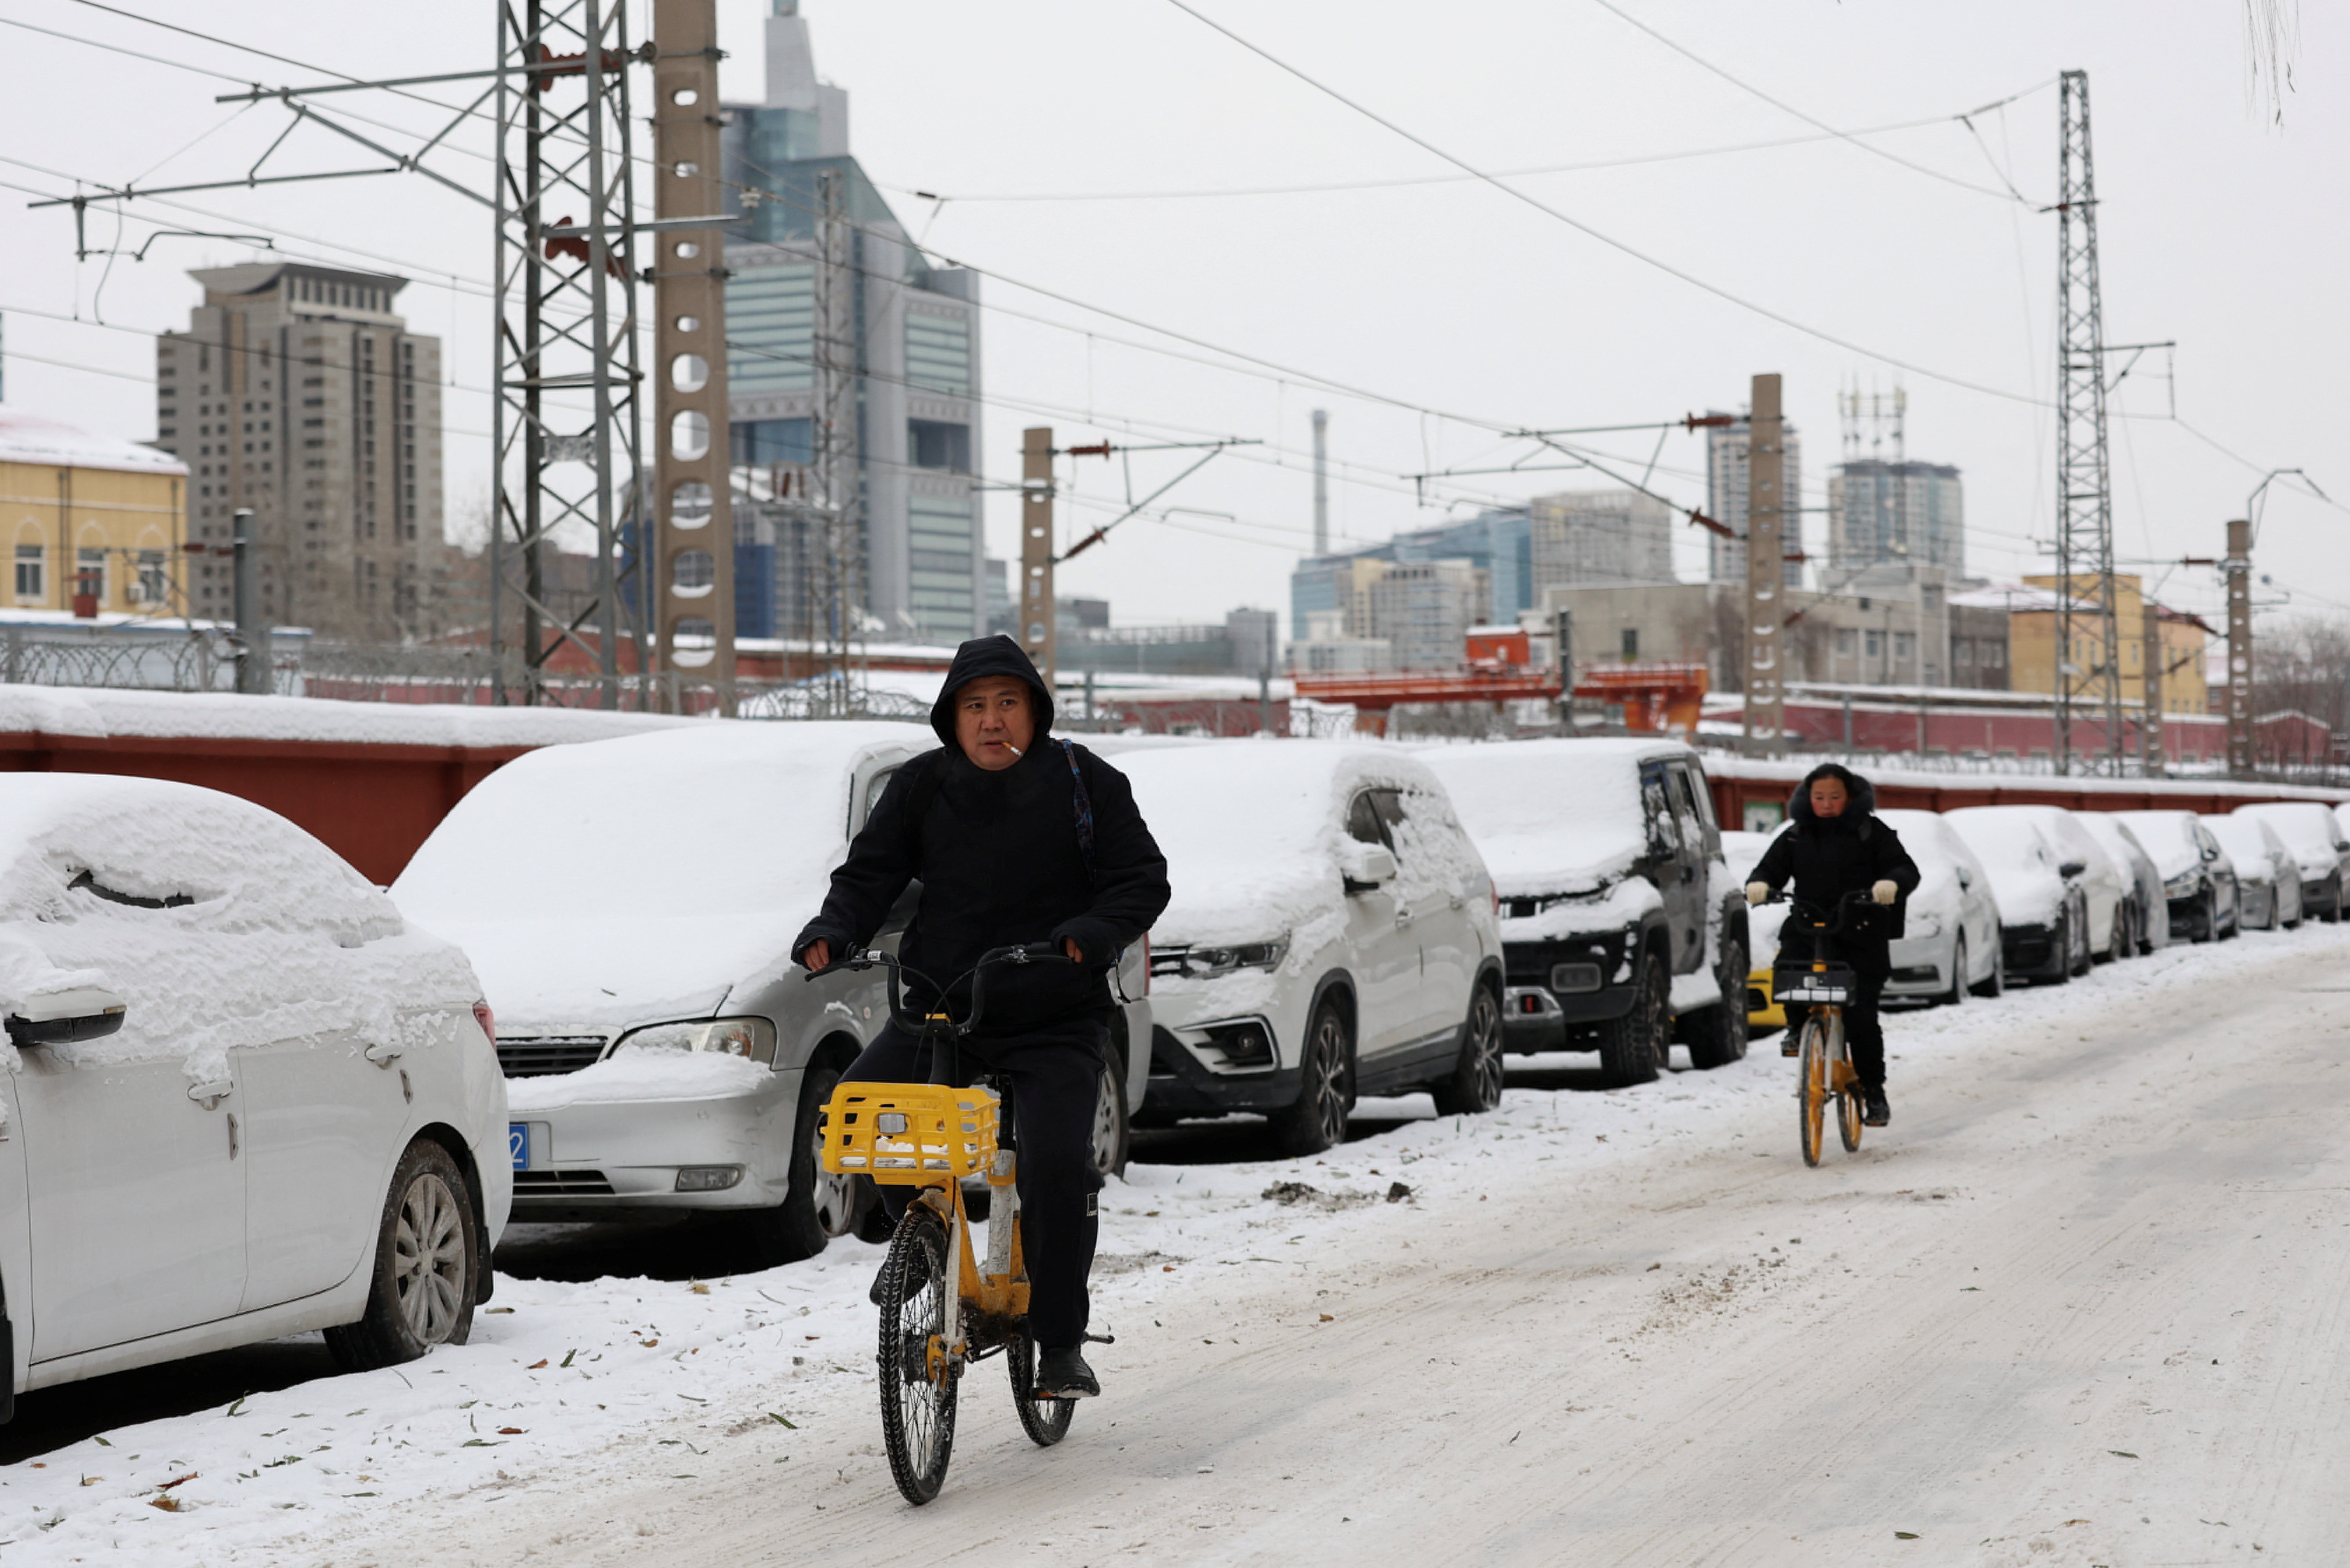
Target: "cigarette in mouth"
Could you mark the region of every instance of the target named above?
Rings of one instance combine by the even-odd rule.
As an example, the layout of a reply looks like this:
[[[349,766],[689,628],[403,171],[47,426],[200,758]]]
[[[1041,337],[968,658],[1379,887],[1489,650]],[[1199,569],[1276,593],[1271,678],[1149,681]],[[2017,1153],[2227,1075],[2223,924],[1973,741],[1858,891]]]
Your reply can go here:
[[[1005,741],[1006,749],[1011,750],[1016,758],[1024,756],[1024,753],[1019,748]]]

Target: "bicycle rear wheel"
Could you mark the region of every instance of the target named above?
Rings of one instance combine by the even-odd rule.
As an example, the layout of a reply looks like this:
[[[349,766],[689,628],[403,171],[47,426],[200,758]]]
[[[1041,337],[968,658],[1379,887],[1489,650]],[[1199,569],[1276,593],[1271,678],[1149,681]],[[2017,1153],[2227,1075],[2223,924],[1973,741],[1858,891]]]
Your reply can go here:
[[[942,1353],[955,1284],[950,1272],[946,1234],[934,1215],[918,1205],[909,1209],[897,1228],[883,1268],[878,1365],[883,1432],[893,1480],[908,1501],[919,1505],[932,1500],[941,1488],[950,1459],[956,1415],[957,1380],[952,1368],[931,1364],[934,1345]]]
[[[1013,1397],[1023,1428],[1039,1447],[1055,1446],[1066,1434],[1073,1420],[1076,1401],[1068,1399],[1037,1398],[1035,1393],[1036,1368],[1040,1351],[1033,1338],[1024,1334],[1010,1340],[1005,1352]]]
[[[1806,1017],[1801,1034],[1798,1068],[1799,1134],[1803,1157],[1807,1166],[1818,1166],[1824,1139],[1826,1102],[1829,1096],[1826,1030],[1815,1013]]]

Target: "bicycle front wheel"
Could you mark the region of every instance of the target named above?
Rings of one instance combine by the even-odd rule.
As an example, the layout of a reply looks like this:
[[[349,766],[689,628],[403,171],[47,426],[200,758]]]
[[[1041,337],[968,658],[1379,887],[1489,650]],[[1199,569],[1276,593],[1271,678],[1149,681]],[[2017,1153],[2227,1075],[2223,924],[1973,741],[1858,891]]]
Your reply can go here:
[[[878,1361],[880,1406],[885,1443],[895,1484],[910,1502],[919,1505],[932,1500],[941,1488],[950,1459],[956,1415],[957,1378],[946,1361],[948,1322],[955,1291],[943,1228],[925,1208],[910,1207],[898,1225],[883,1269]]]
[[[1832,1091],[1828,1085],[1828,1057],[1826,1028],[1815,1014],[1806,1018],[1800,1039],[1798,1073],[1799,1133],[1802,1154],[1807,1166],[1818,1166],[1824,1140],[1826,1104]]]
[[[1067,1434],[1077,1402],[1068,1399],[1039,1398],[1035,1394],[1036,1366],[1040,1353],[1035,1340],[1024,1333],[1010,1340],[1005,1352],[1013,1397],[1024,1431],[1040,1447],[1055,1446]]]

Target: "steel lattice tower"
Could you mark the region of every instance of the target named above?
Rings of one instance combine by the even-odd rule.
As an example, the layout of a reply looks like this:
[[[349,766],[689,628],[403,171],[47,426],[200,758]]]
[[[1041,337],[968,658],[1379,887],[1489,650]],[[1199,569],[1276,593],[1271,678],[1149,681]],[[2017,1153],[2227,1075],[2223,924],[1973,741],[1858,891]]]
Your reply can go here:
[[[640,458],[629,77],[625,6],[613,0],[505,0],[498,7],[495,276],[498,317],[494,359],[494,500],[490,545],[491,650],[501,670],[509,646],[523,660],[522,701],[536,701],[545,661],[576,631],[549,610],[542,562],[551,534],[567,524],[585,524],[596,540],[596,649],[591,650],[607,707],[619,703],[620,594],[615,562],[626,485],[641,531],[648,514]]]
[[[2085,759],[2089,770],[2118,774],[2124,771],[2120,657],[2115,585],[2106,401],[2087,72],[2064,71],[2060,133],[2056,541],[2059,604],[2054,657],[2054,763],[2059,774],[2074,771],[2074,723],[2083,712],[2102,712],[2103,745]]]

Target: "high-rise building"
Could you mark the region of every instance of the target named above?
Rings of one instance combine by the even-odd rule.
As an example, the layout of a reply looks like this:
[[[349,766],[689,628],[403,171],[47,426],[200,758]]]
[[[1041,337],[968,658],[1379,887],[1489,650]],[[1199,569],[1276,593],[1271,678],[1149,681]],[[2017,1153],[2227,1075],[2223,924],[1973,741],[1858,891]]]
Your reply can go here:
[[[1831,472],[1828,485],[1829,524],[1829,571],[1835,574],[1887,563],[1904,562],[1945,567],[1954,576],[1964,574],[1963,499],[1959,469],[1923,462],[1863,459],[1845,462]]]
[[[1729,425],[1708,429],[1708,514],[1731,531],[1735,537],[1709,535],[1709,579],[1713,581],[1744,583],[1747,574],[1745,536],[1748,524],[1748,451],[1751,430],[1747,418],[1741,414]],[[1800,498],[1804,493],[1801,478],[1801,444],[1794,424],[1783,422],[1783,495]],[[1789,544],[1788,555],[1801,554],[1796,543],[1803,537],[1799,517],[1783,519],[1782,538]],[[1784,562],[1783,581],[1788,588],[1802,587],[1802,561]],[[1709,417],[1721,417],[1718,410],[1709,410]]]
[[[952,641],[978,634],[986,620],[982,531],[973,473],[980,444],[981,338],[975,274],[930,266],[849,151],[847,92],[816,78],[807,25],[794,0],[775,0],[766,25],[766,102],[727,107],[723,177],[741,191],[745,221],[731,229],[726,248],[730,415],[737,465],[806,465],[813,462],[818,391],[816,304],[830,290],[845,300],[850,341],[838,357],[853,384],[845,406],[856,410],[831,454],[851,473],[865,608],[885,637]],[[778,575],[774,627],[738,626],[739,635],[806,635],[813,551],[803,508],[761,566]],[[817,223],[826,175],[837,191],[847,242],[827,259]]]
[[[1465,662],[1467,628],[1482,622],[1490,601],[1490,584],[1485,571],[1465,559],[1390,563],[1367,587],[1368,627],[1355,634],[1386,640],[1391,649],[1397,669],[1457,669]]]
[[[1653,497],[1629,489],[1551,494],[1532,501],[1531,591],[1534,597],[1555,586],[1669,582],[1673,580],[1670,546],[1671,508]]]
[[[187,589],[194,615],[227,619],[234,612],[229,545],[234,510],[255,512],[261,613],[280,624],[304,624],[325,635],[380,642],[431,635],[453,563],[443,536],[439,339],[409,332],[392,306],[406,279],[300,263],[261,262],[192,272],[205,292],[186,332],[165,332],[157,341],[158,444],[189,467],[188,539],[223,550],[195,559]]]
[[[1368,637],[1367,587],[1385,563],[1466,560],[1486,573],[1490,598],[1480,618],[1494,623],[1512,624],[1534,604],[1533,519],[1527,507],[1490,508],[1465,521],[1396,534],[1388,542],[1347,554],[1307,556],[1292,572],[1291,637],[1297,640],[1324,640],[1341,636]]]

